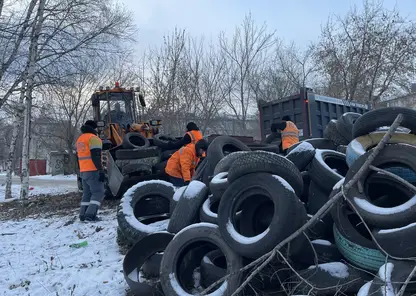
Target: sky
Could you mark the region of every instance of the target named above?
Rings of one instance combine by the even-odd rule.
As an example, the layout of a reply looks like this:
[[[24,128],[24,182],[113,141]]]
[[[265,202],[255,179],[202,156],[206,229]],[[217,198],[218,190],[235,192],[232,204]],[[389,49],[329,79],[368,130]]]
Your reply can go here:
[[[133,15],[136,24],[139,30],[137,54],[140,54],[150,47],[154,47],[163,43],[163,36],[174,30],[175,26],[186,30],[194,36],[204,36],[209,39],[216,39],[220,32],[224,31],[228,34],[232,34],[233,30],[243,21],[245,15],[250,12],[257,24],[266,23],[271,30],[276,30],[277,35],[286,42],[294,41],[301,48],[306,48],[308,44],[318,39],[320,34],[321,25],[325,23],[330,16],[345,15],[352,5],[362,6],[362,1],[358,0],[262,0],[255,1],[243,0],[120,0]],[[416,0],[384,0],[383,4],[386,8],[391,9],[396,6],[402,15],[412,19],[416,19]]]

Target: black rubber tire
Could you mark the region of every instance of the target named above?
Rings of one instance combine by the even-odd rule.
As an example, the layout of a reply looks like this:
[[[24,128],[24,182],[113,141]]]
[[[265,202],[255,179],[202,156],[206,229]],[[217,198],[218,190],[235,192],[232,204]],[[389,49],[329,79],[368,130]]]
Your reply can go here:
[[[398,115],[399,113],[403,114],[404,118],[400,126],[410,129],[412,134],[416,134],[416,111],[409,108],[401,107],[388,107],[384,108],[381,108],[369,111],[356,120],[353,127],[353,138],[365,135],[374,131],[378,128],[384,126],[390,126]]]
[[[183,186],[176,189],[171,202],[170,205],[170,214],[171,216],[179,200],[182,196],[187,187],[188,186]]]
[[[160,155],[160,149],[159,147],[151,146],[153,147],[148,147],[140,149],[121,149],[116,151],[116,159],[119,160],[141,159],[145,158],[154,157],[159,157]]]
[[[292,280],[295,282],[296,289],[292,291],[293,295],[299,294],[308,295],[315,295],[319,292],[319,295],[336,295],[339,293],[356,293],[360,288],[363,285],[372,278],[366,273],[354,268],[340,262],[333,262],[329,263],[325,263],[317,266],[313,266],[305,270],[299,271],[300,276],[313,285],[313,288],[302,280],[296,277]],[[330,270],[334,273],[334,268],[330,268],[336,264],[339,268],[339,273],[332,274],[325,270]]]
[[[407,203],[407,206],[397,207],[393,214],[391,211],[395,206],[383,207],[377,206],[370,200],[365,192],[361,193],[357,185],[352,186],[348,192],[347,197],[354,205],[366,222],[379,228],[395,228],[402,227],[411,223],[416,222],[416,193],[396,181],[392,180],[393,184],[397,184],[397,193],[393,199],[402,198],[403,204]],[[412,146],[411,145],[387,145],[377,156],[372,163],[376,167],[386,167],[389,163],[393,166],[404,165],[416,172],[416,147]],[[350,181],[372,152],[370,151],[360,157],[354,162],[345,178],[345,183]],[[362,185],[369,175],[369,174],[368,173],[360,179]],[[404,203],[404,197],[409,200]],[[366,210],[371,206],[372,210]]]
[[[207,166],[207,160],[206,158],[204,159],[198,163],[197,168],[196,168],[194,176],[192,176],[192,180],[203,181],[203,178],[206,166]]]
[[[123,234],[131,243],[135,243],[144,237],[154,232],[167,230],[161,226],[156,226],[146,225],[140,222],[136,217],[140,217],[158,214],[169,214],[169,204],[173,198],[174,188],[170,183],[164,181],[156,180],[154,181],[148,181],[140,183],[132,187],[126,192],[121,200],[117,215],[117,219],[119,227]],[[143,205],[138,203],[144,201]]]
[[[151,175],[152,173],[152,168],[150,165],[146,164],[138,164],[132,163],[134,164],[129,164],[125,166],[122,167],[122,174],[125,175],[135,174],[146,175]]]
[[[352,112],[346,112],[338,119],[336,123],[336,127],[338,131],[342,136],[344,138],[349,142],[353,140],[353,127],[356,121],[360,116],[361,118],[361,114]]]
[[[161,156],[161,160],[164,161],[169,159],[177,150],[165,150],[167,151],[163,151],[160,156]]]
[[[153,278],[159,277],[160,267],[161,262],[163,255],[163,253],[156,253],[150,257],[144,262],[142,266],[142,273],[148,277]]]
[[[315,215],[320,209],[329,199],[331,197],[338,192],[338,190],[329,194],[323,191],[316,183],[312,181],[309,188],[309,199],[307,207],[308,214]],[[324,230],[324,237],[328,239],[332,239],[333,227],[334,222],[332,217],[330,213],[328,213],[321,218],[324,225],[325,225]]]
[[[187,294],[180,285],[176,285],[178,282],[178,277],[177,273],[179,261],[182,256],[185,249],[193,243],[198,242],[210,243],[216,246],[225,255],[227,263],[227,273],[232,275],[224,282],[226,287],[221,295],[230,295],[240,286],[242,279],[242,275],[239,271],[243,266],[242,258],[229,247],[222,238],[217,225],[206,223],[202,223],[193,225],[185,229],[175,236],[175,239],[170,243],[166,249],[161,263],[160,274],[160,280],[164,293],[171,296],[181,296]],[[199,259],[201,260],[203,256]]]
[[[229,184],[231,184],[243,176],[249,174],[262,172],[280,176],[287,181],[294,190],[297,195],[301,195],[303,188],[303,180],[299,169],[289,160],[282,156],[268,152],[260,151],[256,151],[241,155],[240,157],[236,159],[229,170],[228,177]]]
[[[214,176],[214,177],[210,182],[209,187],[211,192],[214,196],[217,199],[221,199],[221,198],[228,187],[229,185],[227,178],[228,176],[228,172],[223,172]]]
[[[146,148],[150,146],[150,143],[148,139],[143,136],[139,133],[133,132],[129,132],[123,137],[122,144],[123,148],[128,149],[141,149]]]
[[[406,261],[400,261],[389,259],[387,263],[382,267],[380,268],[379,273],[372,281],[368,283],[360,289],[361,295],[381,296],[390,295],[395,295],[401,288],[403,284],[406,280],[412,271],[415,265],[410,262]],[[414,284],[410,283],[406,288],[404,295],[410,296],[415,295],[414,290]],[[389,287],[388,291],[386,294],[386,287]],[[364,294],[364,291],[368,291],[368,293]],[[412,279],[414,282],[414,277]],[[385,280],[387,277],[387,281]]]
[[[359,218],[349,207],[345,201],[339,201],[331,211],[334,222],[334,236],[336,245],[345,259],[355,265],[361,268],[372,271],[377,271],[384,263],[386,258],[378,249],[375,243],[371,239],[370,235]]]
[[[346,145],[350,142],[340,134],[337,128],[337,120],[331,120],[327,125],[325,129],[323,134],[324,138],[325,138],[332,141],[333,142],[335,146],[342,145]]]
[[[315,149],[325,149],[334,150],[336,147],[332,141],[324,138],[310,138],[312,139],[307,139],[297,143],[293,145],[289,148],[287,149],[287,153],[289,153],[299,145],[304,142],[310,143]]]
[[[245,144],[239,140],[228,136],[218,136],[211,142],[208,148],[207,153],[207,163],[204,174],[203,181],[205,184],[209,184],[209,180],[214,176],[214,171],[216,166],[222,158],[226,156],[228,152],[232,153],[238,151],[251,151],[249,147]]]
[[[132,246],[131,242],[126,238],[118,226],[117,228],[116,241],[118,245],[121,249],[130,249]]]
[[[327,226],[323,221],[324,220],[320,219],[314,225],[309,228],[308,229],[306,232],[307,235],[310,240],[318,240],[316,239],[328,240],[327,231],[328,227]],[[308,214],[308,222],[313,215]],[[332,235],[331,235],[332,237],[334,236]]]
[[[416,257],[416,245],[414,244],[414,240],[416,233],[416,224],[414,223],[401,228],[382,230],[373,230],[373,234],[376,240],[385,251],[390,255],[395,257],[404,258],[411,258]]]
[[[159,283],[154,287],[143,281],[141,281],[138,277],[134,280],[133,275],[137,274],[143,264],[153,255],[158,252],[163,252],[172,240],[173,239],[173,235],[166,232],[155,233],[143,238],[132,247],[123,259],[123,271],[124,277],[131,291],[135,295],[139,295],[160,296],[164,295]]]
[[[322,188],[324,192],[330,193],[337,182],[339,182],[346,174],[348,170],[348,166],[346,163],[346,155],[336,151],[330,150],[323,150],[317,149],[315,156],[311,163],[309,171],[312,181],[313,181]],[[333,171],[333,169],[337,169],[338,172]]]
[[[338,152],[342,152],[340,153],[346,154],[347,150],[347,146],[343,145],[340,145],[336,147],[336,151]]]
[[[299,198],[302,202],[306,204],[308,203],[309,195],[309,188],[311,181],[311,180],[310,176],[308,172],[304,171],[305,172],[301,172],[302,177],[303,181],[303,189],[302,193],[299,197]]]
[[[292,257],[293,261],[299,264],[302,264],[308,267],[312,265],[332,262],[336,262],[342,260],[343,258],[336,245],[331,243],[330,241],[324,240],[313,240],[309,243],[305,244],[303,250]]]
[[[201,261],[200,269],[201,277],[201,282],[203,287],[208,287],[227,274],[227,269],[225,257],[221,250],[215,250],[206,254]]]
[[[238,151],[230,154],[221,159],[217,164],[214,171],[214,176],[222,172],[228,172],[231,166],[237,158],[246,153],[248,152],[246,151]]]
[[[153,145],[157,146],[161,148],[167,147],[166,146],[169,142],[176,141],[176,139],[175,138],[168,135],[158,134],[154,136],[153,137]]]
[[[280,151],[279,147],[278,145],[270,144],[258,144],[252,143],[254,144],[250,144],[246,145],[252,150],[250,151],[266,151],[278,154]]]
[[[211,195],[208,199],[206,199],[202,206],[200,210],[200,221],[203,222],[210,223],[218,225],[218,209],[220,201],[220,200]]]
[[[245,257],[256,258],[268,252],[282,240],[292,233],[297,225],[288,217],[295,217],[298,212],[298,199],[293,191],[289,189],[283,180],[267,173],[254,173],[240,177],[230,185],[224,194],[228,198],[222,198],[219,207],[218,214],[220,230],[225,241],[237,252]],[[251,238],[247,243],[242,243],[239,238],[248,239],[237,232],[234,219],[235,214],[237,210],[247,198],[255,196],[260,194],[273,200],[274,206],[274,214],[268,231],[265,231],[255,239]]]
[[[176,206],[172,213],[168,227],[168,231],[171,233],[177,233],[187,226],[193,224],[197,222],[199,218],[199,212],[204,202],[208,196],[208,187],[203,183],[199,181],[191,181],[185,190],[180,198],[177,202]]]
[[[285,157],[295,164],[296,167],[301,171],[303,171],[311,162],[314,157],[315,153],[315,149],[310,143],[306,142],[302,142],[302,143],[298,145],[288,153]]]

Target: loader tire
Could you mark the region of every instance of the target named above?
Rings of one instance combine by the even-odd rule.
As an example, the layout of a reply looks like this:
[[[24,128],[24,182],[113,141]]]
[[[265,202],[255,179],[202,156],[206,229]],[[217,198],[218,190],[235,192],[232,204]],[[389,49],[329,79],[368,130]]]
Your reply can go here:
[[[122,144],[123,148],[128,149],[141,149],[146,148],[150,146],[150,143],[148,139],[143,136],[140,133],[130,132],[124,136]]]

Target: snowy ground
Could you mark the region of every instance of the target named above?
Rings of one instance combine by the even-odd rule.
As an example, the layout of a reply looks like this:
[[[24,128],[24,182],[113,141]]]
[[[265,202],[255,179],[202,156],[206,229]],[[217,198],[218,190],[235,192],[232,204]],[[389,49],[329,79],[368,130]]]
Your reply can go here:
[[[0,295],[17,296],[58,296],[69,295],[73,296],[124,295],[127,287],[122,272],[122,259],[116,241],[116,230],[117,222],[114,210],[107,210],[101,214],[103,221],[96,223],[83,223],[78,221],[75,214],[52,219],[27,219],[19,222],[13,221],[0,221],[0,271]],[[68,246],[77,242],[88,241],[88,246],[77,249]]]
[[[30,196],[47,195],[54,195],[63,194],[71,192],[75,192],[78,190],[77,187],[76,175],[71,175],[67,176],[61,175],[54,176],[47,175],[43,176],[34,176],[30,177]],[[20,194],[20,177],[13,177],[12,194],[13,198],[18,198]],[[5,193],[5,186],[6,178],[5,174],[0,174],[0,202],[4,201]]]

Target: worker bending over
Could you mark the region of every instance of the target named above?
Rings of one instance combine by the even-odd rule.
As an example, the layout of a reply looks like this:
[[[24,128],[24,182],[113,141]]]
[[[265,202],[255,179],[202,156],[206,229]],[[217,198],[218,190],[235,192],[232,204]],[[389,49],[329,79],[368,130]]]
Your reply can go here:
[[[169,159],[166,166],[165,171],[167,175],[169,175],[171,183],[175,186],[182,187],[180,186],[188,185],[191,179],[195,172],[196,167],[199,161],[201,156],[205,153],[208,147],[208,143],[203,139],[201,139],[195,144],[191,143],[175,152]]]
[[[289,148],[293,145],[299,142],[299,131],[295,124],[292,122],[290,116],[286,115],[282,117],[282,122],[273,124],[279,133],[280,130],[281,138],[281,149],[284,154],[287,150]]]
[[[79,216],[81,221],[87,220],[88,221],[95,221],[100,219],[97,216],[97,212],[104,197],[104,185],[105,175],[103,171],[101,159],[102,149],[102,141],[97,135],[96,130],[97,126],[95,122],[89,119],[81,128],[82,135],[78,139],[76,143],[76,147],[80,171],[80,176],[82,180],[83,192]]]
[[[196,124],[193,122],[189,122],[186,127],[187,131],[183,138],[177,141],[169,143],[167,149],[170,150],[174,150],[191,144],[195,145],[199,140],[203,139],[203,135]]]

